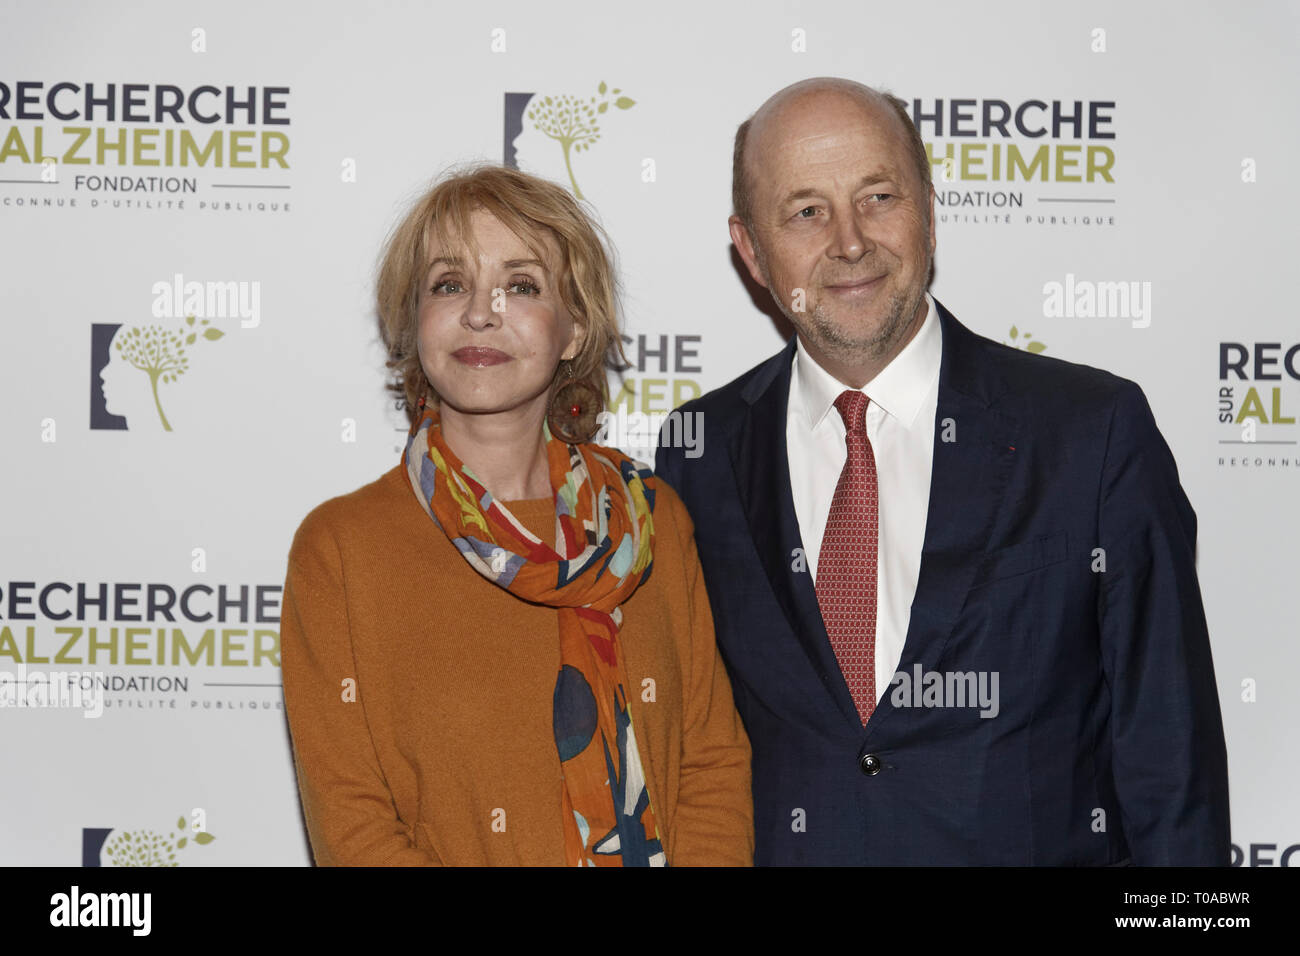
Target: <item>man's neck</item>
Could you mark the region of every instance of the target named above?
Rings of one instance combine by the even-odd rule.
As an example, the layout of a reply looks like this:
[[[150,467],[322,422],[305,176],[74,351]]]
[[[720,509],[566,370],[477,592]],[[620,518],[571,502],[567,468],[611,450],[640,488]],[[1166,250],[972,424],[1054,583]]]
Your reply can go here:
[[[928,301],[923,297],[908,328],[886,352],[881,354],[865,354],[857,356],[828,354],[820,350],[799,332],[799,345],[815,363],[847,387],[861,389],[869,383],[900,354],[916,336],[923,324],[929,308]]]

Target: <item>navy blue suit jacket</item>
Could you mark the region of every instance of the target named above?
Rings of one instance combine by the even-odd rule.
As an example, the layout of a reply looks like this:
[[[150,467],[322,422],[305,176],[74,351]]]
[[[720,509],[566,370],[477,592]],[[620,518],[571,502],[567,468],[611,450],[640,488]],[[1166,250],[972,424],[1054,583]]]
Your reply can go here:
[[[827,637],[811,577],[796,550],[803,547],[791,495],[785,435],[793,344],[734,381],[681,407],[681,413],[701,413],[704,442],[699,457],[660,441],[656,472],[679,493],[691,513],[719,644],[752,746],[757,864],[1228,865],[1230,846],[1226,753],[1210,649],[1194,563],[1196,517],[1178,481],[1175,463],[1138,385],[1100,370],[1021,352],[975,335],[936,302],[943,337],[930,497],[919,578],[898,672],[923,676],[998,674],[997,714],[974,706],[924,706],[924,700],[892,684],[863,728]]]

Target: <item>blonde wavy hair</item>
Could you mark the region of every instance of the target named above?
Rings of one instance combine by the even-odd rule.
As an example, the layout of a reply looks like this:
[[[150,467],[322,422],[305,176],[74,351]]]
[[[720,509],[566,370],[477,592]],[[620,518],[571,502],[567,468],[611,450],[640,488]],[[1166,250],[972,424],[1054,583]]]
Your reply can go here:
[[[604,232],[567,189],[548,181],[505,166],[477,164],[451,171],[416,200],[385,241],[376,284],[377,314],[392,376],[388,388],[402,398],[409,418],[414,419],[420,397],[432,402],[440,401],[423,370],[418,353],[418,310],[422,282],[427,274],[430,248],[465,249],[472,258],[478,254],[468,222],[478,208],[487,211],[516,234],[540,261],[548,261],[544,237],[550,236],[558,245],[560,260],[554,277],[559,299],[585,333],[581,350],[569,364],[574,377],[595,387],[608,405],[607,367],[622,370],[628,367],[620,336],[618,309],[619,297],[611,243]],[[559,382],[562,362],[551,385],[553,390]]]

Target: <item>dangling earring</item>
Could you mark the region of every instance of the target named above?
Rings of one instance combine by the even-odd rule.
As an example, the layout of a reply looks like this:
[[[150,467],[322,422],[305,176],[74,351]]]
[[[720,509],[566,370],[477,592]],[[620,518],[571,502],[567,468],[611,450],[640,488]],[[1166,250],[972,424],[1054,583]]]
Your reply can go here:
[[[598,431],[598,415],[603,409],[603,399],[599,392],[588,382],[575,378],[572,373],[572,363],[568,360],[563,361],[563,378],[553,395],[548,409],[547,422],[551,434],[567,444],[578,444],[590,440]]]

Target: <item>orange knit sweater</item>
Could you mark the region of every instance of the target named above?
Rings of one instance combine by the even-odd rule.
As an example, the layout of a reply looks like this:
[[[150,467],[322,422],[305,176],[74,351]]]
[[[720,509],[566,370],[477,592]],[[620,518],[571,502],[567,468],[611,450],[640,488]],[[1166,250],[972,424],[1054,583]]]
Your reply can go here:
[[[319,865],[564,865],[560,765],[551,729],[553,692],[559,665],[557,610],[523,601],[478,575],[421,508],[401,467],[395,467],[376,481],[314,508],[297,530],[289,557],[281,627],[283,688],[305,818],[315,859]],[[677,494],[657,480],[653,569],[649,579],[622,607],[628,697],[652,804],[670,865],[750,865],[753,851],[750,750],[718,652],[689,517]],[[553,505],[544,498],[505,503],[521,522],[544,541],[554,541]]]

